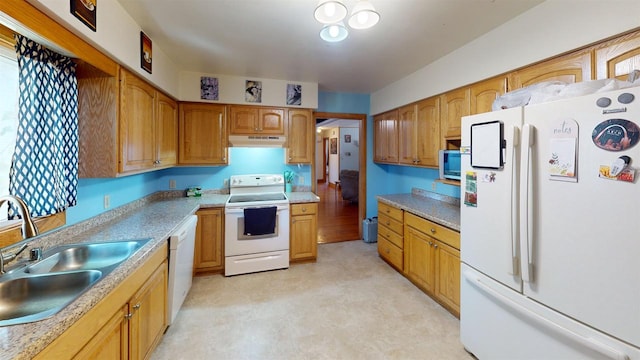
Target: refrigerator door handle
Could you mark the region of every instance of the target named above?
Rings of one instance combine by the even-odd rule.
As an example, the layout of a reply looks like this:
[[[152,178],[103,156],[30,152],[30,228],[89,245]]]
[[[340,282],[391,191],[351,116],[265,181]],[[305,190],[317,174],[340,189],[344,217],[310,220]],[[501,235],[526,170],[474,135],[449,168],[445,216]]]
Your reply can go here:
[[[522,267],[523,272],[522,277],[525,282],[534,282],[533,271],[534,267],[533,254],[533,200],[532,161],[531,156],[534,143],[533,135],[534,127],[528,123],[523,126],[522,138],[523,152],[521,167],[520,188],[521,188],[520,219],[520,232],[522,241],[527,245],[523,249],[527,252],[522,258],[526,258],[527,264]]]
[[[520,264],[518,250],[519,252],[518,241],[518,189],[516,185],[518,168],[515,165],[515,159],[517,159],[518,154],[517,152],[520,138],[519,127],[513,125],[511,157],[512,164],[511,185],[511,249],[512,265],[511,270],[509,273],[516,276],[520,275]]]
[[[611,359],[622,360],[630,360],[628,355],[610,346],[592,338],[583,336],[554,322],[535,312],[528,309],[498,292],[483,282],[481,278],[468,270],[463,273],[465,278],[468,282],[479,290],[487,294],[502,304],[522,315],[530,320],[582,345]]]

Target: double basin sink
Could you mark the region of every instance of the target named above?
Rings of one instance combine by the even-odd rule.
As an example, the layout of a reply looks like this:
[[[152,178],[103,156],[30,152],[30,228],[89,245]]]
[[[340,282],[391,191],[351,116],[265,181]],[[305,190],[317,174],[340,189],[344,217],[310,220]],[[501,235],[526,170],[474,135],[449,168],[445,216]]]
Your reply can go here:
[[[147,243],[150,239],[111,242],[62,245],[52,248],[44,253],[41,260],[24,264],[0,276],[0,326],[12,325],[38,321],[50,317],[64,308],[112,271],[121,263],[129,258],[138,250]]]

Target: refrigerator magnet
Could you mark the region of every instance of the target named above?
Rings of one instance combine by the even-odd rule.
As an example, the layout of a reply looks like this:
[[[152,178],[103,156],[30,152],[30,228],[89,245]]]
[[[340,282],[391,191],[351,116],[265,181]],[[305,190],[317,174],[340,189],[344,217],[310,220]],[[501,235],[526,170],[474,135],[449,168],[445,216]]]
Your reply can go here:
[[[636,124],[628,120],[622,119],[609,119],[598,124],[593,130],[592,135],[592,139],[595,145],[599,148],[610,151],[622,151],[632,147],[637,143],[640,137],[640,130]]]
[[[576,121],[572,119],[563,119],[558,121],[551,128],[551,132],[549,142],[548,174],[550,180],[560,181],[577,182],[577,161],[578,139],[578,125]]]
[[[477,207],[477,173],[475,172],[469,171],[465,173],[465,190],[464,201],[465,205],[472,207]]]

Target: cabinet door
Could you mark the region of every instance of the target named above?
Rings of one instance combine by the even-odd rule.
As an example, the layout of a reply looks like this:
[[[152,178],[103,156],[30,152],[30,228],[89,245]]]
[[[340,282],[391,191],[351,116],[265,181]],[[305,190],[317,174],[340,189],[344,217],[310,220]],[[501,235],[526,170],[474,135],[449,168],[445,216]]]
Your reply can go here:
[[[591,61],[591,51],[587,50],[552,59],[514,72],[509,75],[509,91],[514,90],[544,81],[562,81],[568,83],[575,83],[592,79],[591,70],[592,72]]]
[[[640,69],[640,31],[638,31],[610,41],[599,46],[595,51],[595,58],[597,79],[616,78],[620,80],[627,80],[628,76],[633,70]]]
[[[140,359],[147,359],[162,337],[167,326],[167,296],[168,264],[166,259],[130,301],[131,325],[130,329],[131,333],[131,358],[135,360]]]
[[[223,209],[204,209],[197,211],[198,221],[196,229],[196,237],[194,259],[194,272],[199,272],[223,270],[224,264],[224,258],[223,247],[224,243],[223,226]]]
[[[258,133],[259,113],[258,108],[254,107],[240,106],[231,106],[230,110],[229,131],[231,135],[246,135]]]
[[[121,70],[120,97],[120,153],[119,172],[126,172],[143,170],[153,168],[156,159],[155,142],[155,126],[154,111],[156,91],[152,86],[125,70]]]
[[[415,165],[417,160],[416,153],[416,148],[418,139],[418,135],[416,131],[416,107],[415,103],[410,105],[404,106],[398,109],[398,135],[400,140],[398,146],[398,163]]]
[[[303,260],[315,260],[317,256],[317,204],[300,204],[291,206],[290,243],[290,261]]]
[[[172,166],[177,163],[178,137],[178,106],[177,102],[165,95],[157,92],[156,129],[156,156],[157,166],[161,167]]]
[[[470,88],[470,114],[472,115],[492,111],[493,102],[494,102],[496,98],[504,94],[507,88],[507,78],[503,76],[490,79],[474,84]]]
[[[460,254],[458,250],[437,241],[436,262],[437,274],[435,296],[439,301],[446,305],[454,312],[456,316],[459,316],[460,306]]]
[[[284,135],[285,125],[285,113],[284,109],[269,109],[265,108],[263,109],[259,109],[259,128],[258,133],[262,134],[279,135]]]
[[[216,104],[198,104],[190,103],[180,105],[179,148],[179,163],[187,165],[220,165],[227,164],[227,140],[226,127],[225,106]]]
[[[127,304],[116,312],[113,316],[103,327],[84,347],[73,359],[101,360],[124,360],[129,358],[129,321],[126,319],[129,312],[129,306]]]
[[[404,240],[405,244],[404,270],[408,277],[415,283],[429,294],[433,294],[435,289],[435,240],[418,230],[409,226],[405,226]]]
[[[313,123],[312,112],[309,110],[288,110],[288,133],[287,140],[288,144],[287,151],[287,163],[311,163],[313,158],[313,149],[315,134],[315,124]]]
[[[374,161],[386,163],[398,163],[398,111],[394,110],[374,117]]]
[[[417,151],[416,153],[418,165],[434,167],[438,167],[438,151],[440,147],[440,132],[439,97],[433,97],[421,101],[417,103],[417,112],[415,133],[417,134]]]
[[[463,88],[461,89],[454,90],[441,95],[441,119],[440,123],[442,139],[441,140],[441,148],[446,149],[448,148],[447,144],[448,140],[452,140],[460,139],[461,135],[461,117],[469,115],[470,111],[469,88]]]

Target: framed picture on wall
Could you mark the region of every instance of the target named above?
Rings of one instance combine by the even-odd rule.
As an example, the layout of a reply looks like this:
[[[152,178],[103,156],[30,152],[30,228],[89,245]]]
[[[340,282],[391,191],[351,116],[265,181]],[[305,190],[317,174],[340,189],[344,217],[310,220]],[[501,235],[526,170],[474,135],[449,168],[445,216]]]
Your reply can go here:
[[[93,31],[96,32],[97,28],[96,22],[97,18],[96,14],[97,12],[97,0],[70,0],[70,12],[83,23]]]
[[[337,154],[337,138],[330,138],[330,154]]]
[[[145,34],[141,30],[140,35],[140,57],[141,67],[146,71],[151,74],[152,72],[152,42],[150,38]]]
[[[246,80],[245,91],[245,101],[255,103],[261,103],[262,87],[262,82],[260,81]]]
[[[351,143],[351,135],[347,134],[346,136],[345,134],[345,143]]]
[[[201,83],[200,81],[201,89],[201,99],[210,100],[218,100],[219,98],[218,78],[210,77],[201,77]]]

